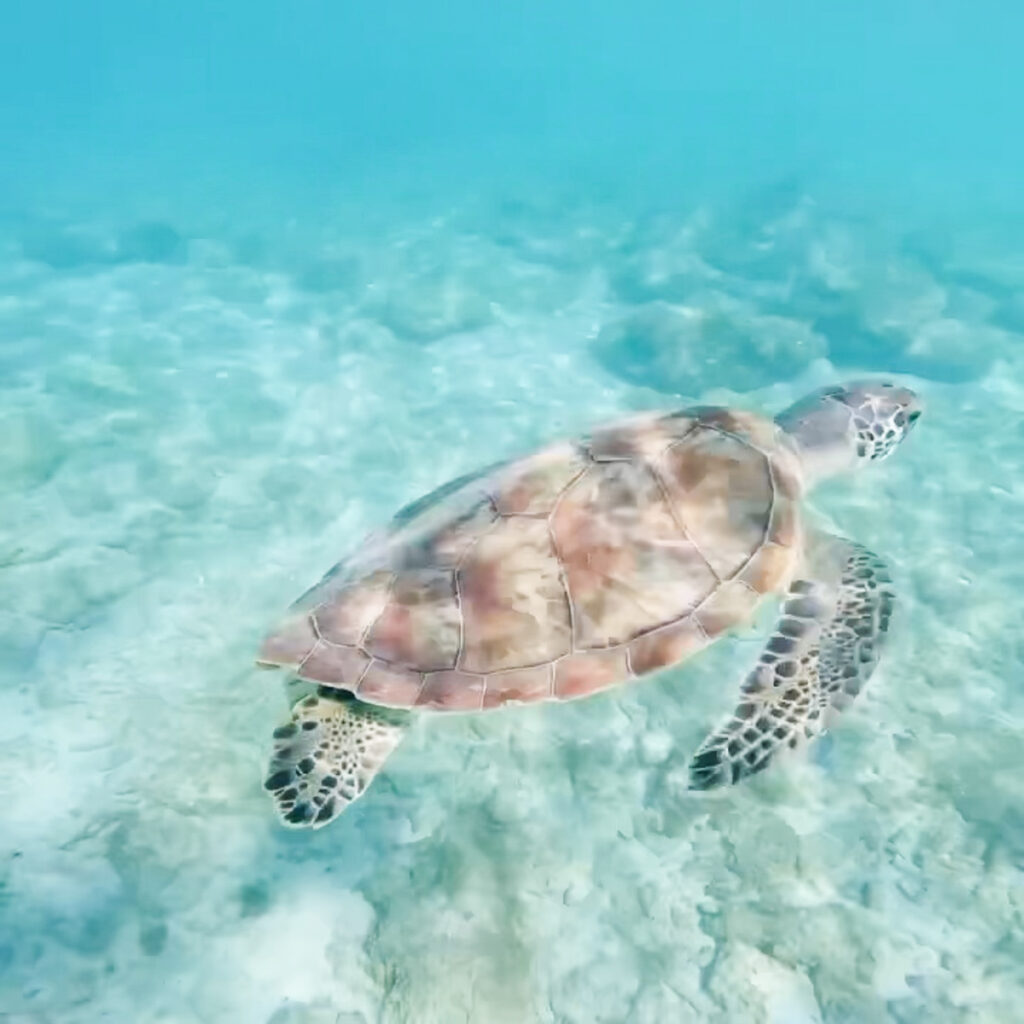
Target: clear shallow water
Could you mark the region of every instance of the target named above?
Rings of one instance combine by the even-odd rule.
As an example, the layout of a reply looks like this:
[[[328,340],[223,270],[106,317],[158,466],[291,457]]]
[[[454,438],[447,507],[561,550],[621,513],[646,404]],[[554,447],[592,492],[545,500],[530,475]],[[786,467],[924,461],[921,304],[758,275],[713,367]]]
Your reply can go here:
[[[838,21],[791,4],[774,19],[682,18],[650,4],[628,21],[568,7],[514,17],[403,10],[386,18],[245,8],[207,25],[111,5],[87,23],[57,4],[16,13],[25,46],[3,64],[4,200],[0,254],[0,1013],[13,1021],[312,1022],[1013,1021],[1024,991],[1024,839],[1020,617],[1024,447],[1024,283],[1018,141],[1006,124],[1022,80],[1006,53],[1013,26],[1006,11],[944,11]],[[305,836],[281,831],[259,786],[271,731],[287,707],[279,680],[249,667],[259,636],[293,598],[396,508],[459,472],[626,411],[715,400],[775,411],[812,386],[865,372],[893,374],[923,392],[928,414],[892,461],[814,495],[815,512],[891,560],[901,596],[893,643],[868,691],[808,759],[711,799],[685,792],[687,756],[726,708],[760,643],[754,633],[650,682],[577,704],[419,722],[367,796],[326,831]]]

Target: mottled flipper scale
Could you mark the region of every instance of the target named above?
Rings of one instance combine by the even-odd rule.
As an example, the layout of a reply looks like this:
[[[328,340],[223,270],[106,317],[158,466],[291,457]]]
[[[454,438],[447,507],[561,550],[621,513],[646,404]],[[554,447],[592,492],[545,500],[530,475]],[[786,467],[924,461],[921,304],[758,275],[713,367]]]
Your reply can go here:
[[[757,665],[743,683],[740,700],[730,719],[706,738],[690,763],[690,784],[692,789],[708,789],[737,782],[766,768],[780,751],[795,748],[821,734],[835,717],[858,695],[878,663],[881,644],[888,630],[894,599],[890,575],[883,560],[858,544],[840,538],[817,536],[812,547],[809,571],[791,584],[778,624]]]
[[[360,702],[344,692],[321,687],[317,692],[296,704],[292,712],[291,721],[274,731],[274,748],[264,786],[271,794],[283,823],[289,826],[319,828],[330,822],[365,791],[372,779],[404,735],[408,724],[404,713],[385,710]]]

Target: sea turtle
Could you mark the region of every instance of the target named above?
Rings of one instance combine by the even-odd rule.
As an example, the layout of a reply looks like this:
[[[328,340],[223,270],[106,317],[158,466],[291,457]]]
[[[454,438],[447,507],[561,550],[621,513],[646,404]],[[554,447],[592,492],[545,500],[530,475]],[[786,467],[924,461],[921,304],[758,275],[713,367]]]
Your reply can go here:
[[[884,560],[854,542],[814,530],[802,522],[799,503],[809,487],[828,476],[886,458],[922,413],[913,391],[871,380],[817,391],[772,419],[743,411],[708,406],[634,417],[454,480],[399,512],[389,527],[299,599],[286,620],[264,640],[258,659],[261,665],[286,667],[315,691],[295,702],[290,721],[274,731],[274,749],[264,784],[286,825],[322,827],[362,794],[406,730],[411,710],[481,713],[507,704],[578,699],[681,662],[732,628],[747,623],[765,595],[781,595],[781,615],[756,666],[745,679],[733,715],[708,736],[689,763],[690,786],[698,790],[735,782],[765,768],[778,752],[813,738],[858,694],[876,665],[895,599]]]

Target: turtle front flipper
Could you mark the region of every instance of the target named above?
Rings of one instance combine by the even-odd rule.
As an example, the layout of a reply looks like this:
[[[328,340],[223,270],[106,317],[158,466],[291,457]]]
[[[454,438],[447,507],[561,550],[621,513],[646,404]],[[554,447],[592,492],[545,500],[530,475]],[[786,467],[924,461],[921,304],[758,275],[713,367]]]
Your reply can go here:
[[[283,823],[289,826],[319,828],[333,820],[349,804],[363,794],[377,772],[401,740],[408,726],[407,715],[362,703],[346,692],[319,686],[317,692],[294,705],[290,722],[274,730],[274,748],[264,785],[271,794]]]
[[[895,601],[890,576],[883,560],[858,544],[836,537],[820,535],[813,537],[805,572],[791,584],[778,623],[755,668],[743,682],[739,703],[729,719],[707,737],[690,762],[690,789],[707,789],[734,783],[767,767],[779,752],[799,747],[824,732],[833,718],[852,702],[876,667]]]

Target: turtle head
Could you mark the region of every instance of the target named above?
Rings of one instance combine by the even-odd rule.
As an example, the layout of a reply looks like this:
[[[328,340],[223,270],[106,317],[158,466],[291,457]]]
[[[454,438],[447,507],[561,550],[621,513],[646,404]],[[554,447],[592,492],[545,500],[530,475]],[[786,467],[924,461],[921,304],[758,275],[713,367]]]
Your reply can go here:
[[[805,397],[780,414],[776,420],[795,442],[800,452],[809,483],[886,458],[904,438],[922,413],[921,401],[912,390],[883,381],[859,381],[845,386],[824,388]]]

